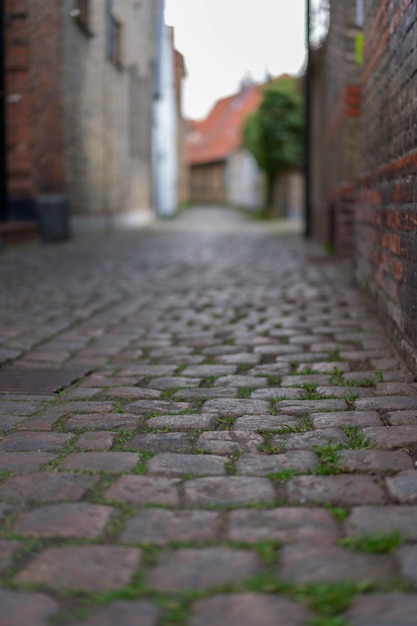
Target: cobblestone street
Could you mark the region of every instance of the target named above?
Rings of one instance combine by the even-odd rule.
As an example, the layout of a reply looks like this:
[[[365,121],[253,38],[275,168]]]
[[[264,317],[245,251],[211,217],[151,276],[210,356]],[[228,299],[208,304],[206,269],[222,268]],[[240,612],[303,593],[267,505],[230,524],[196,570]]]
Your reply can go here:
[[[417,385],[401,361],[367,301],[351,282],[349,266],[328,256],[288,227],[250,219],[229,210],[199,208],[186,211],[178,218],[135,231],[83,236],[60,244],[14,248],[0,254],[0,572],[0,626],[416,626],[417,616]]]

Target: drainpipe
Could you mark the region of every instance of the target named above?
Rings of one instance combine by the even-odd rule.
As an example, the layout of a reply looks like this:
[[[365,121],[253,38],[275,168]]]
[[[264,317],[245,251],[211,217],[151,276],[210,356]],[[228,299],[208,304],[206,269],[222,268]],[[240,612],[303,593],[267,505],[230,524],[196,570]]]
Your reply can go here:
[[[305,161],[304,165],[305,183],[305,229],[304,234],[306,238],[310,238],[312,233],[311,189],[311,99],[311,64],[311,47],[310,43],[311,35],[311,0],[306,0],[306,38],[307,60],[305,79],[305,118],[304,157]]]
[[[6,221],[8,217],[7,171],[7,156],[6,133],[6,95],[5,90],[6,86],[5,81],[5,34],[4,29],[5,25],[4,14],[4,0],[0,0],[0,221]],[[1,240],[0,245],[1,248]]]

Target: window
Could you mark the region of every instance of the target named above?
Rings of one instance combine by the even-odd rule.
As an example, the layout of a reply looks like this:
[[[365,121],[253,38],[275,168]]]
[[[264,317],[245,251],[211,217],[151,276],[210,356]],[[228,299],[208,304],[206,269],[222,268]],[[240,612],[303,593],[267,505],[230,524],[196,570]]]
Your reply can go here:
[[[359,28],[363,28],[364,22],[364,0],[356,0],[356,24]]]
[[[91,35],[90,22],[91,15],[90,14],[90,0],[75,0],[73,9],[70,14],[75,20],[78,25],[85,33]]]
[[[113,4],[112,0],[108,0],[107,7],[107,52],[108,60],[120,67],[122,66],[123,58],[123,19],[117,11],[113,9]]]

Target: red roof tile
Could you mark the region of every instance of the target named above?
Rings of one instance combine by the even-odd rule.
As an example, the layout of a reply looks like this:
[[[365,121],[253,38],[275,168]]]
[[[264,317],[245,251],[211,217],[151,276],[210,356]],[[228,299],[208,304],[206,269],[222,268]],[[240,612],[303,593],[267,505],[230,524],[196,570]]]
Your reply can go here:
[[[240,147],[242,140],[242,133],[245,120],[248,115],[256,110],[261,102],[263,85],[252,85],[244,88],[238,93],[220,100],[216,103],[206,119],[201,121],[189,120],[189,127],[190,131],[187,140],[187,159],[190,164],[201,164],[224,160],[229,154]]]

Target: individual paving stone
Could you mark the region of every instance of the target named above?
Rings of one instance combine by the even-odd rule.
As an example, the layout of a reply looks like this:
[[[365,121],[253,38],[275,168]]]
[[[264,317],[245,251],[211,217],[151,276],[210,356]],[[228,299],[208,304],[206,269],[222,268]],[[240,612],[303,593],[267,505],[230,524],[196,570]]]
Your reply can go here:
[[[221,526],[221,516],[216,512],[191,510],[173,511],[148,508],[135,517],[128,520],[121,541],[128,543],[147,543],[163,545],[172,541],[208,541],[216,538],[219,534]]]
[[[357,450],[341,450],[339,459],[337,463],[342,471],[372,472],[373,473],[393,473],[413,468],[413,461],[404,451],[386,451],[367,449],[359,449]]]
[[[97,610],[93,612],[87,620],[70,625],[73,626],[114,626],[117,624],[120,626],[156,626],[160,615],[160,609],[154,604],[146,600],[138,601],[129,601],[119,600]]]
[[[0,414],[8,415],[29,416],[42,408],[43,403],[39,402],[31,401],[24,401],[0,400]]]
[[[12,563],[14,553],[15,553],[22,548],[22,544],[19,542],[14,540],[10,540],[0,539],[0,573],[2,573],[8,569]]]
[[[181,400],[194,401],[224,398],[236,398],[238,393],[238,389],[230,387],[226,388],[225,387],[219,388],[215,387],[209,388],[204,388],[190,389],[181,389],[177,391],[173,397],[174,400]]]
[[[417,606],[417,594],[396,592],[392,593],[369,593],[365,595],[358,595],[353,601],[345,615],[348,626],[415,626],[416,622]]]
[[[114,509],[108,506],[84,503],[65,503],[45,506],[25,513],[18,517],[14,525],[14,532],[24,536],[37,537],[69,537],[92,538],[98,537],[102,533],[112,514]]]
[[[10,472],[14,474],[22,474],[24,473],[38,470],[42,465],[54,459],[57,455],[43,452],[5,452],[0,455],[0,471]]]
[[[314,413],[310,416],[313,418],[315,428],[340,427],[338,428],[353,426],[363,427],[370,426],[381,426],[382,424],[379,415],[376,411],[344,411],[340,412]]]
[[[237,367],[233,365],[228,365],[216,364],[214,365],[195,365],[186,367],[182,372],[183,376],[208,378],[214,376],[224,376],[236,373]]]
[[[16,426],[24,420],[25,418],[21,416],[1,416],[0,414],[0,432],[6,432],[10,430]]]
[[[238,459],[237,464],[237,472],[240,475],[257,476],[265,476],[290,469],[300,472],[307,471],[314,471],[318,464],[317,456],[313,452],[305,450],[297,450],[287,453],[267,455],[251,454],[245,454]]]
[[[223,475],[226,473],[225,466],[226,459],[224,457],[207,454],[202,455],[188,454],[163,453],[155,456],[148,461],[148,473],[156,475],[169,475],[174,477],[178,477],[190,475]]]
[[[139,505],[151,504],[177,506],[179,503],[179,498],[178,491],[179,479],[174,479],[136,475],[124,475],[119,478],[109,489],[106,493],[106,498],[120,502],[128,502]]]
[[[87,401],[83,402],[72,401],[70,402],[63,402],[58,405],[60,410],[70,414],[81,413],[111,413],[114,407],[112,402],[106,401]]]
[[[184,376],[182,377],[176,376],[178,377],[165,377],[153,378],[149,384],[152,389],[156,389],[163,390],[181,387],[199,387],[202,381],[202,378],[193,378]]]
[[[353,393],[356,399],[362,397],[368,397],[374,393],[368,388],[364,388],[352,386],[344,386],[329,385],[325,386],[318,386],[316,392],[322,396],[329,397],[342,398],[351,397]]]
[[[300,476],[289,479],[286,485],[286,490],[289,502],[295,504],[324,504],[328,502],[335,506],[348,507],[364,503],[371,504],[383,504],[385,499],[384,491],[376,484],[372,478],[368,476],[348,475],[331,475],[329,476]]]
[[[396,550],[395,556],[396,556],[400,563],[401,574],[406,578],[416,585],[417,583],[417,546],[405,545]]]
[[[397,531],[408,540],[417,541],[417,527],[415,522],[417,513],[417,507],[413,506],[387,505],[383,507],[379,506],[363,506],[353,508],[349,517],[345,524],[345,528],[348,535],[381,534],[390,534],[395,531]]]
[[[129,584],[132,576],[141,563],[141,551],[136,548],[112,546],[85,545],[83,546],[57,547],[48,548],[26,566],[16,577],[17,582],[24,583],[42,584],[54,590],[80,590],[88,592],[102,592],[122,588]]]
[[[190,409],[191,407],[190,403],[186,402],[179,402],[155,400],[140,400],[127,406],[127,409],[145,416],[152,414],[159,414],[161,415],[169,413],[177,414]]]
[[[236,352],[238,353],[227,354],[223,354],[216,356],[215,361],[220,364],[243,365],[253,365],[259,363],[261,359],[261,356],[250,352]]]
[[[327,374],[327,383],[329,380],[329,376],[333,374],[336,366],[339,371],[346,373],[351,369],[349,363],[341,361],[338,361],[337,364],[333,361],[329,362],[324,361],[312,363],[300,364],[296,372],[301,374],[306,370],[311,370],[316,374]],[[325,383],[317,383],[320,384],[327,384]]]
[[[29,475],[27,474],[11,478],[4,483],[0,485],[0,498],[10,501],[29,502],[45,502],[76,501],[82,498],[85,493],[100,481],[98,477],[61,472],[39,472]]]
[[[222,547],[214,547],[212,548],[175,550],[161,555],[156,566],[151,569],[145,578],[145,585],[163,592],[179,592],[189,590],[204,590],[231,583],[236,584],[256,574],[261,570],[257,557],[253,552]]]
[[[179,431],[186,431],[190,430],[214,428],[216,426],[218,417],[216,414],[201,414],[197,413],[195,414],[173,415],[163,415],[151,418],[147,420],[147,426],[154,429],[169,428]]]
[[[115,434],[110,432],[104,431],[96,431],[92,432],[85,432],[80,434],[76,443],[75,449],[80,451],[84,450],[89,451],[93,451],[108,450],[112,447]]]
[[[413,397],[417,397],[417,383],[387,382],[383,383],[378,383],[375,385],[376,395],[382,395],[380,396],[389,395],[397,395]]]
[[[122,399],[158,399],[160,396],[160,391],[156,389],[151,389],[139,387],[131,386],[122,386],[118,387],[113,387],[102,392],[102,396],[106,397]]]
[[[304,385],[329,385],[329,374],[308,374],[302,375],[296,374],[298,375],[284,376],[281,382],[281,387],[301,387]]]
[[[389,424],[393,425],[413,425],[417,426],[417,410],[405,410],[403,411],[396,411],[387,413],[385,417]]]
[[[106,414],[75,415],[65,421],[64,429],[72,432],[82,430],[90,430],[94,431],[99,430],[112,430],[116,431],[121,430],[128,430],[132,431],[136,429],[139,423],[143,423],[144,419],[135,415],[124,413],[119,414],[115,413],[110,413]]]
[[[126,449],[137,449],[142,451],[161,452],[169,452],[184,453],[191,452],[193,447],[192,436],[185,432],[163,432],[161,433],[148,433],[141,435],[135,435],[125,446]]]
[[[394,426],[390,427],[386,426],[364,428],[362,431],[365,437],[369,438],[375,445],[384,450],[392,450],[396,448],[405,448],[408,446],[415,446],[417,439],[417,425],[404,425],[402,426]]]
[[[222,416],[226,416],[237,417],[245,415],[255,415],[268,413],[269,407],[269,402],[260,400],[242,399],[228,399],[220,400],[213,399],[205,402],[203,406],[203,413],[213,413]]]
[[[32,417],[23,422],[20,423],[17,428],[21,431],[51,431],[56,422],[66,414],[62,411],[57,411],[54,409],[43,412],[41,415]]]
[[[296,400],[300,399],[305,392],[305,389],[297,389],[289,387],[281,388],[283,387],[267,387],[269,388],[258,389],[253,391],[251,395],[251,399],[268,400],[284,400],[282,399],[291,400]]]
[[[316,446],[323,446],[329,444],[346,444],[348,440],[346,435],[341,429],[333,428],[324,428],[306,432],[277,435],[274,435],[271,440],[272,446],[281,447],[286,451],[300,449],[308,449],[312,450]]]
[[[64,447],[71,439],[74,435],[55,432],[44,432],[40,433],[36,432],[16,432],[5,436],[0,444],[0,451],[7,452],[32,451],[53,452],[62,452]]]
[[[237,418],[234,424],[234,430],[257,430],[268,431],[282,429],[286,426],[293,428],[300,426],[302,423],[300,419],[293,416],[283,415],[274,415],[269,414],[265,415],[260,415],[256,416],[250,415]]]
[[[192,609],[189,626],[211,626],[223,624],[227,615],[227,626],[286,626],[303,626],[312,620],[307,609],[301,604],[282,596],[274,596],[270,594],[252,593],[240,593],[238,594],[222,594],[195,602],[192,606]]]
[[[296,415],[304,415],[327,410],[333,411],[334,410],[342,410],[346,409],[346,403],[344,400],[336,399],[325,399],[321,400],[298,400],[300,401],[286,400],[280,401],[277,408],[284,413]]]
[[[401,472],[395,476],[386,478],[386,485],[390,495],[393,499],[402,504],[417,504],[417,472],[414,468],[409,470]]]
[[[260,388],[268,386],[268,382],[267,378],[253,376],[247,375],[230,375],[228,376],[223,376],[219,378],[214,382],[214,386],[226,387],[251,388]]]
[[[417,409],[417,398],[406,397],[402,396],[381,396],[377,397],[361,398],[355,401],[355,408],[358,410],[376,410],[389,411],[400,410]]]
[[[357,583],[384,581],[391,579],[394,568],[394,564],[389,556],[373,555],[359,553],[336,546],[310,546],[304,543],[284,546],[280,552],[279,571],[279,576],[283,581],[298,585],[322,582],[333,583],[345,581],[353,581]]]
[[[101,471],[110,473],[127,472],[134,468],[140,460],[140,455],[132,452],[82,452],[80,453],[73,453],[66,457],[60,464],[60,469],[75,470]]]
[[[303,350],[302,346],[296,345],[287,345],[289,344],[281,345],[263,345],[255,346],[254,349],[255,353],[263,355],[283,356],[287,356],[287,354],[290,359],[294,353],[301,353]]]
[[[1,589],[0,594],[1,615],[0,619],[1,626],[46,626],[49,622],[49,618],[59,611],[59,604],[53,599],[44,594],[39,593],[23,592]]]
[[[210,453],[219,454],[227,454],[256,452],[264,442],[263,437],[253,432],[244,430],[233,430],[231,431],[223,431],[205,432],[201,434],[196,443],[197,448],[208,450]]]
[[[266,503],[275,502],[276,496],[272,485],[269,480],[262,478],[229,476],[227,477],[214,477],[200,478],[189,480],[185,483],[184,490],[186,503],[190,505],[199,505],[203,506],[212,504],[221,506],[242,505],[254,503]]]
[[[278,541],[284,544],[296,542],[323,546],[334,545],[340,536],[339,527],[331,513],[321,508],[282,507],[277,509],[265,510],[243,509],[230,512],[227,530],[227,537],[230,541],[255,543],[265,541]]]
[[[165,365],[161,364],[157,365],[143,364],[138,363],[136,364],[132,364],[126,369],[119,373],[122,376],[146,376],[144,377],[153,376],[157,377],[168,376],[173,376],[177,368],[175,365]]]

